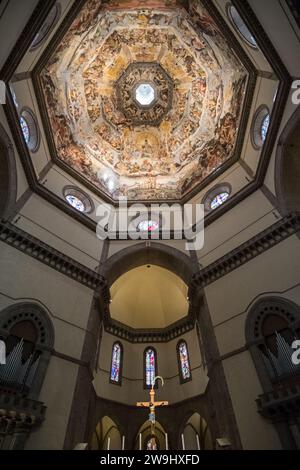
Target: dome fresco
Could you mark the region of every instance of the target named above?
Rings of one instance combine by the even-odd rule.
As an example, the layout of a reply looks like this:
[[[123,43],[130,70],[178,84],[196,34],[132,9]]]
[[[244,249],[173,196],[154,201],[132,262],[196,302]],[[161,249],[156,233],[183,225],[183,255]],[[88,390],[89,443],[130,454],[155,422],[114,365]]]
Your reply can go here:
[[[103,2],[89,0],[83,7],[41,72],[40,78],[57,155],[59,159],[108,197],[116,201],[119,196],[127,196],[129,200],[180,200],[234,156],[248,73],[200,1],[189,1],[189,11],[177,5],[175,1],[159,0],[143,3],[145,9],[136,9],[137,1]],[[139,101],[143,88],[144,84],[144,104]]]

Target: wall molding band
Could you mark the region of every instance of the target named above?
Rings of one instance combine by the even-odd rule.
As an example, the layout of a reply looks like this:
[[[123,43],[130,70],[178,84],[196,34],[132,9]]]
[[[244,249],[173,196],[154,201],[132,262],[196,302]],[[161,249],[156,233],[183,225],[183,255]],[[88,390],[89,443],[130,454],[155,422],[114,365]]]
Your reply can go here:
[[[66,255],[55,249],[7,221],[1,220],[0,223],[0,240],[30,256],[65,275],[93,290],[100,289],[105,299],[108,295],[106,292],[106,280],[98,273],[93,271]]]
[[[293,212],[284,217],[277,222],[226,254],[206,267],[201,269],[192,275],[191,288],[202,288],[212,283],[276,245],[291,236],[297,233],[300,229],[300,212]],[[73,259],[57,250],[9,222],[5,220],[0,220],[0,240],[66,275],[78,282],[94,290],[101,288],[101,292],[104,297],[104,301],[109,301],[109,294],[106,279],[96,271],[91,270]]]
[[[201,270],[197,273],[193,274],[191,284],[192,288],[203,288],[214,282],[251,260],[283,241],[300,230],[300,212],[293,212],[283,218],[277,222],[253,237],[238,247]]]
[[[251,260],[300,231],[300,212],[295,212],[288,215],[220,258],[206,267],[193,274],[190,285],[190,296]],[[7,221],[0,220],[0,241],[4,242],[78,282],[99,293],[105,305],[109,306],[110,293],[106,278],[97,272],[90,269],[55,249]],[[162,330],[152,331],[131,329],[120,323],[109,321],[107,315],[104,323],[105,331],[122,339],[131,342],[141,343],[146,342],[167,342],[193,329],[195,325],[195,315],[188,317]]]

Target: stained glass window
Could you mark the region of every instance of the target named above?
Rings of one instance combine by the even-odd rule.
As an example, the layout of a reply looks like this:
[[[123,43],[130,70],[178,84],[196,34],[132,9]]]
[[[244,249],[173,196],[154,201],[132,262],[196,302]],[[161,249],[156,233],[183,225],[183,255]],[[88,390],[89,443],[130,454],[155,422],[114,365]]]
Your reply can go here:
[[[187,346],[185,341],[181,341],[178,346],[178,350],[180,363],[181,373],[182,379],[185,381],[190,379],[191,378],[191,374],[189,360]]]
[[[67,196],[66,194],[66,199],[69,204],[76,209],[81,212],[85,212],[85,205],[82,200],[75,196],[70,194],[68,194]]]
[[[228,8],[228,14],[231,20],[238,31],[242,36],[246,42],[250,45],[255,48],[257,48],[257,43],[254,37],[251,33],[241,17],[236,9],[232,4]]]
[[[215,209],[221,205],[228,199],[229,195],[229,193],[227,192],[221,192],[214,197],[211,202],[211,208],[212,210]]]
[[[158,222],[151,220],[144,220],[146,221],[141,221],[138,226],[139,230],[142,231],[153,231],[157,230],[159,226]]]
[[[39,131],[37,123],[35,116],[33,112],[30,108],[24,107],[21,111],[19,119],[20,125],[24,139],[27,145],[28,149],[32,152],[36,152],[39,146],[40,139],[39,135]]]
[[[146,382],[146,386],[151,389],[154,378],[156,374],[156,362],[155,351],[150,348],[146,350],[145,355],[145,364]]]
[[[20,116],[20,122],[21,128],[26,144],[28,144],[30,140],[30,134],[29,127],[26,120],[23,116]]]
[[[113,347],[112,356],[111,369],[110,378],[112,382],[119,383],[121,378],[121,374],[120,370],[121,366],[121,356],[122,352],[120,343],[115,343]]]
[[[265,141],[269,127],[270,121],[270,114],[268,109],[266,105],[261,105],[257,110],[253,117],[252,126],[251,138],[253,147],[258,150],[261,149]]]
[[[264,118],[261,125],[261,137],[263,142],[265,141],[269,126],[270,120],[270,116],[268,113]]]

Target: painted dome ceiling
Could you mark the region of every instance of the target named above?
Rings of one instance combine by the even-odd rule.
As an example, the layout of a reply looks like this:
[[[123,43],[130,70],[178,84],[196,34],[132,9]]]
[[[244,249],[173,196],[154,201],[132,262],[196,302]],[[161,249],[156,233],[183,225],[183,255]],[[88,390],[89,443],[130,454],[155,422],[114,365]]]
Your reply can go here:
[[[89,0],[85,4],[42,70],[40,77],[57,158],[110,199],[117,200],[119,196],[127,196],[129,200],[181,200],[234,157],[244,96],[247,84],[247,72],[210,15],[199,1],[188,1],[188,10],[177,5],[175,1],[161,0],[143,2],[133,1],[109,1]],[[137,7],[144,3],[144,10]]]

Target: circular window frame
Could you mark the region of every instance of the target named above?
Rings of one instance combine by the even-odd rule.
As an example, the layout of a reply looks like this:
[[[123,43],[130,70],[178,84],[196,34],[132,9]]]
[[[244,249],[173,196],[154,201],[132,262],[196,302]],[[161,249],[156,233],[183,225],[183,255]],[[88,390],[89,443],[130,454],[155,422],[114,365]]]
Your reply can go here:
[[[27,144],[22,129],[21,130],[24,141],[28,149],[31,153],[35,153],[38,151],[40,144],[40,131],[37,118],[35,114],[31,108],[25,106],[21,110],[19,114],[19,122],[22,116],[23,120],[24,119],[27,125],[29,133],[29,140]],[[19,126],[21,127],[21,122]]]
[[[53,6],[44,22],[41,26],[39,30],[37,32],[33,40],[29,50],[31,52],[33,52],[40,48],[48,38],[53,30],[57,24],[61,16],[62,10],[61,4],[57,1]],[[56,9],[54,18],[53,18],[52,22],[48,26],[45,33],[41,35],[43,36],[36,42],[38,43],[34,44],[35,39],[37,34],[39,34],[42,28],[44,28],[48,21],[50,14],[54,8]]]
[[[79,188],[75,186],[69,185],[64,187],[62,192],[65,202],[71,207],[78,212],[82,214],[90,214],[94,212],[95,208],[94,203],[89,195]],[[69,195],[73,196],[77,198],[81,201],[84,206],[84,211],[81,211],[77,209],[68,202],[67,197]]]
[[[226,6],[226,13],[228,18],[242,40],[250,47],[254,50],[258,50],[259,48],[257,44],[256,38],[254,37],[246,24],[236,8],[232,3],[228,3]],[[255,45],[248,40],[240,30],[233,18],[231,10],[231,8],[234,8],[244,24],[246,29],[250,32],[249,33],[253,38],[255,42]]]
[[[202,204],[204,205],[204,209],[205,213],[211,212],[217,210],[226,203],[231,196],[232,190],[232,186],[228,183],[222,183],[215,186],[208,191],[205,195],[202,200]],[[211,208],[211,204],[215,197],[221,193],[226,193],[224,192],[228,193],[228,198],[219,206],[215,208]]]
[[[151,214],[151,211],[147,213],[146,212],[141,214],[137,217],[134,216],[131,220],[129,224],[130,225],[132,224],[136,231],[140,233],[157,233],[161,230],[163,219],[161,214],[155,213]],[[142,230],[138,227],[142,222],[149,221],[151,221],[150,220],[158,224],[158,228],[154,230],[151,231],[147,230]]]
[[[254,149],[257,150],[261,150],[265,142],[266,141],[262,139],[261,131],[262,125],[267,115],[271,117],[269,109],[265,104],[260,105],[255,112],[252,120],[251,129],[250,134],[251,132],[251,143]]]

